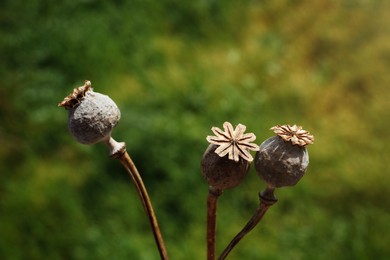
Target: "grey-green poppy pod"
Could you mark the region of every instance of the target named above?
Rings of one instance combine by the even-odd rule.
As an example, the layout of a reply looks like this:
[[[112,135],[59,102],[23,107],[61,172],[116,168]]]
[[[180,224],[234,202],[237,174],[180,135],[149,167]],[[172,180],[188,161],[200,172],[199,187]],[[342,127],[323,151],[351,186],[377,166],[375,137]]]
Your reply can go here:
[[[84,86],[77,88],[58,105],[64,107],[68,110],[68,128],[76,140],[83,144],[94,144],[110,138],[112,130],[118,123],[121,115],[119,109],[113,100],[106,95],[95,92],[92,90],[90,81],[85,81]]]

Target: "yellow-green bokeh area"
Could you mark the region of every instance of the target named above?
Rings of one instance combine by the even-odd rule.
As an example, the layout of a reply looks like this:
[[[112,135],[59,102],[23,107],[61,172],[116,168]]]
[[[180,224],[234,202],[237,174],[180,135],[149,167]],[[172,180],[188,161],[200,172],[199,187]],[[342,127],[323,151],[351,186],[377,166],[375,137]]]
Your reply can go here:
[[[60,2],[11,0],[0,3],[0,250],[3,259],[159,259],[148,223],[133,186],[120,163],[108,157],[107,149],[101,144],[87,146],[76,143],[67,130],[67,112],[57,107],[58,102],[88,78],[96,91],[109,95],[121,108],[122,118],[112,135],[119,141],[125,141],[129,152],[141,172],[156,211],[171,259],[204,259],[206,255],[206,209],[207,185],[200,173],[200,160],[207,146],[206,138],[212,126],[222,127],[224,121],[247,125],[247,131],[257,134],[257,144],[274,134],[268,128],[278,124],[300,124],[316,137],[315,143],[309,146],[310,164],[306,175],[295,187],[278,189],[275,193],[279,200],[268,212],[261,223],[232,251],[230,259],[386,259],[390,254],[390,198],[388,157],[389,136],[390,34],[389,1],[310,1],[306,0],[258,1],[218,1],[198,0],[186,2],[174,0],[152,1],[74,1]],[[217,253],[221,251],[248,220],[258,205],[258,194],[265,186],[252,169],[239,188],[223,192],[218,204]]]

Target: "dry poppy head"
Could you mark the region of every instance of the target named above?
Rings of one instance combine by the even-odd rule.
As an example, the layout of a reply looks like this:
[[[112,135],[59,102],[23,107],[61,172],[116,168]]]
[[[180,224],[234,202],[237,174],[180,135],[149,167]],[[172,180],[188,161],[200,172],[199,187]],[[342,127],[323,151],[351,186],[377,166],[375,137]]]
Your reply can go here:
[[[112,129],[118,124],[121,115],[120,111],[114,101],[107,96],[93,91],[90,81],[85,81],[85,85],[74,89],[72,93],[66,97],[65,97],[63,101],[59,103],[59,106],[64,107],[68,110],[68,128],[77,141],[84,144],[93,144],[110,138]]]

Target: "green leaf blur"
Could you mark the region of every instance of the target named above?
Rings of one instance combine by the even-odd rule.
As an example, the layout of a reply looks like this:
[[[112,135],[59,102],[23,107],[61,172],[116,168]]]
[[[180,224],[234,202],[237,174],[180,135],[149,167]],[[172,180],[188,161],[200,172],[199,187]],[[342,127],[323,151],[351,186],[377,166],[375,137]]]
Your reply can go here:
[[[276,190],[279,202],[269,210],[264,219],[231,253],[230,259],[384,259],[390,257],[390,188],[389,160],[390,94],[390,31],[389,0],[340,0],[223,1],[133,0],[126,1],[80,0],[75,1],[3,0],[0,4],[0,258],[5,259],[159,259],[151,232],[133,185],[118,161],[110,159],[103,144],[88,146],[78,144],[67,131],[67,111],[57,107],[57,103],[88,78],[95,91],[109,95],[121,108],[122,118],[112,135],[116,140],[126,142],[128,151],[139,168],[153,203],[171,259],[204,259],[206,255],[206,205],[207,185],[200,173],[200,160],[207,145],[206,138],[212,126],[221,127],[224,121],[246,124],[247,131],[257,134],[257,144],[274,134],[268,129],[277,124],[299,124],[316,136],[315,144],[309,146],[310,164],[308,171],[296,187]],[[217,253],[221,251],[252,215],[258,203],[258,193],[265,187],[253,169],[240,187],[223,192],[218,204]]]

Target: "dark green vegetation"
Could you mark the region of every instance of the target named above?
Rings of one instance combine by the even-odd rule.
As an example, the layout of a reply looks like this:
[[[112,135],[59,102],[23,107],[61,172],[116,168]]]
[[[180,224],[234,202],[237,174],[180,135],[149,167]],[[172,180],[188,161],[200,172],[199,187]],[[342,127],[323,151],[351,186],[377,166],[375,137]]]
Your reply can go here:
[[[248,125],[247,131],[257,134],[257,144],[274,134],[267,129],[277,124],[299,124],[316,136],[315,144],[308,146],[310,161],[308,172],[296,187],[277,190],[278,203],[270,209],[262,222],[231,254],[232,259],[384,259],[390,255],[390,195],[389,152],[390,20],[388,13],[390,2],[350,0],[214,1],[201,0],[189,1],[38,1],[5,0],[0,3],[0,254],[1,259],[159,259],[153,238],[133,186],[119,162],[109,159],[104,145],[85,146],[75,142],[67,131],[67,112],[57,107],[59,101],[88,78],[97,92],[108,94],[122,110],[122,119],[112,135],[119,141],[125,141],[148,189],[172,259],[205,259],[205,225],[207,185],[200,173],[200,159],[208,144],[205,139],[213,125],[220,127],[224,121]],[[219,201],[217,240],[217,252],[221,251],[248,220],[258,204],[257,193],[265,187],[252,168],[249,175],[240,187],[224,192]]]

